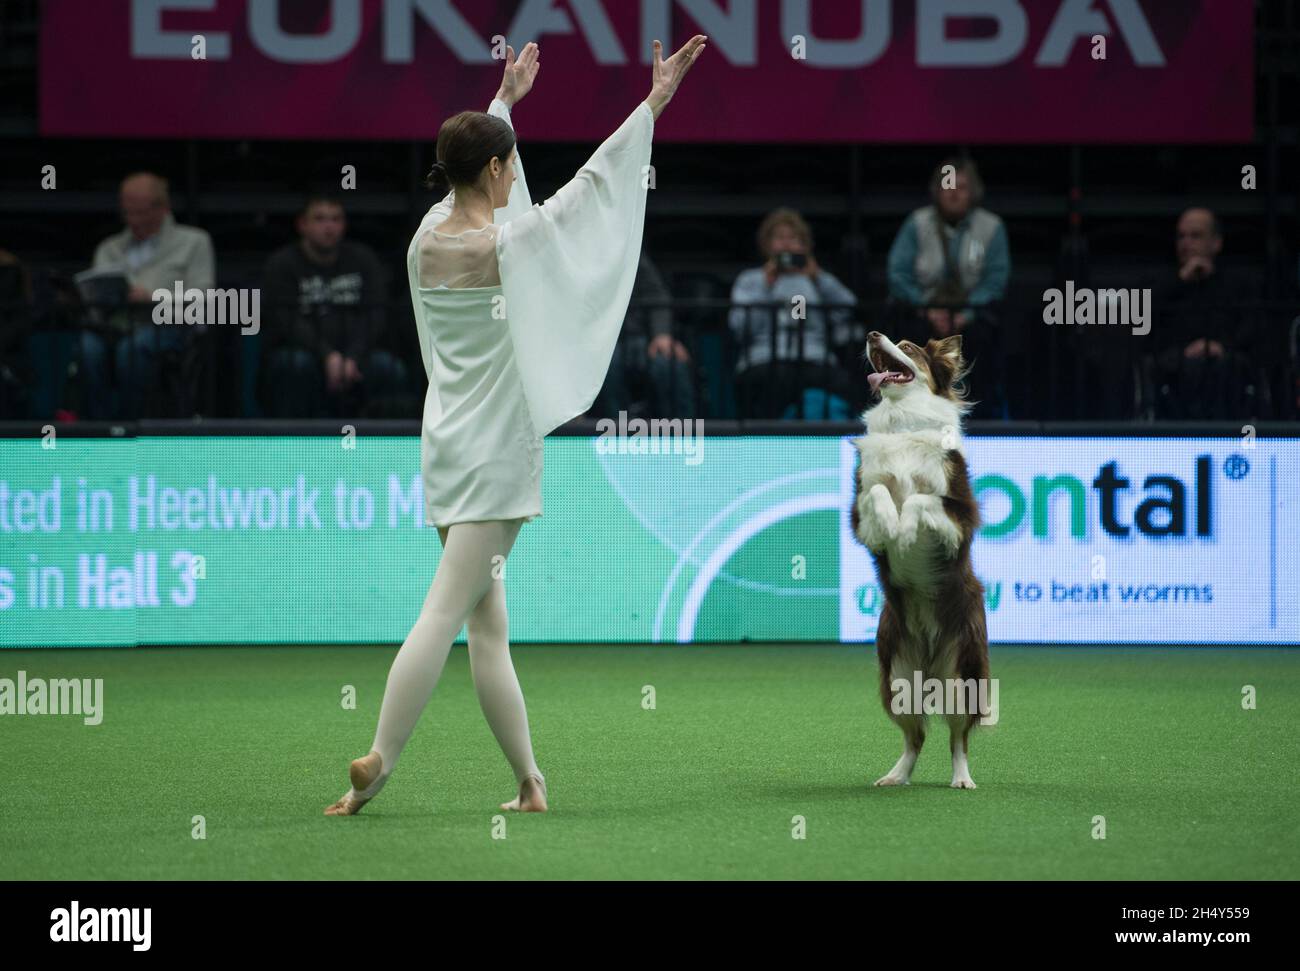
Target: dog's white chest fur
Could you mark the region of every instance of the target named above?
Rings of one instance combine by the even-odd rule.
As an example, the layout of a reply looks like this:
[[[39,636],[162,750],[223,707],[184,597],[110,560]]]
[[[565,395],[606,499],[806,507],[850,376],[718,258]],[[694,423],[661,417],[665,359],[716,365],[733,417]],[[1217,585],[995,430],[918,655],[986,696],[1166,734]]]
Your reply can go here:
[[[914,504],[923,501],[912,497],[928,497],[935,505],[932,516],[942,516],[945,526],[947,518],[942,512],[942,497],[947,494],[948,484],[941,434],[936,432],[912,432],[908,433],[872,434],[857,440],[861,458],[859,470],[861,484],[858,492],[861,516],[872,517],[873,511],[864,507],[873,501],[872,487],[881,487],[888,492],[895,509],[912,511],[922,508]],[[938,586],[940,561],[931,555],[932,543],[923,541],[909,544],[905,550],[891,543],[889,553],[894,582],[904,588],[931,592]],[[908,625],[932,635],[929,613],[924,612]],[[900,517],[899,529],[917,533],[914,515],[910,522]],[[882,517],[876,515],[874,519],[878,524]]]
[[[855,440],[861,456],[860,471],[861,495],[866,495],[876,483],[884,484],[900,509],[908,497],[917,493],[944,497],[948,492],[946,456],[948,451],[961,448],[961,412],[955,403],[927,393],[913,393],[897,398],[888,397],[863,415],[868,434]]]
[[[922,430],[913,432],[873,433],[859,438],[856,443],[860,454],[860,494],[866,495],[876,483],[885,485],[899,508],[912,494],[946,495],[948,488],[945,454],[953,446],[944,440],[951,434],[936,430]]]
[[[962,540],[960,530],[944,509],[943,501],[950,493],[948,453],[961,446],[959,414],[952,404],[929,395],[911,395],[906,402],[886,400],[865,415],[869,433],[855,441],[860,457],[856,502],[859,521],[859,538],[872,552],[888,554],[892,582],[898,586],[932,596],[938,589],[940,576],[957,552]],[[918,618],[914,627],[929,627],[928,618]]]

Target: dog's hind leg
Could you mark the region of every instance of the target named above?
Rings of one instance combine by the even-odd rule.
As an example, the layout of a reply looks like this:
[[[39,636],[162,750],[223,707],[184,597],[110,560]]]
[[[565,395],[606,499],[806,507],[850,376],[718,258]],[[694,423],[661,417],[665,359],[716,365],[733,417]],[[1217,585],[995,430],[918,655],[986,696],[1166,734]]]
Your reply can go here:
[[[925,740],[925,715],[891,715],[902,731],[904,738],[904,751],[890,772],[874,782],[875,786],[889,786],[908,785],[911,774]]]
[[[904,737],[904,751],[891,771],[876,781],[875,786],[907,785],[925,739],[926,729],[925,715],[907,707],[895,708],[895,682],[907,679],[906,671],[916,665],[906,660],[910,651],[907,635],[901,623],[899,610],[902,604],[901,593],[890,584],[887,562],[887,558],[877,562],[881,580],[887,594],[887,603],[881,614],[876,638],[880,700],[885,711],[901,730]],[[885,500],[892,504],[892,500],[886,495]]]
[[[954,714],[947,717],[950,733],[950,746],[952,755],[953,773],[951,787],[961,789],[975,789],[976,785],[970,774],[968,762],[968,739],[970,730],[979,718],[975,715]]]
[[[962,704],[947,714],[953,770],[951,787],[962,789],[976,789],[968,764],[968,745],[970,733],[983,717],[990,717],[989,724],[996,722],[996,713],[991,709],[997,705],[996,692],[989,698],[989,692],[995,690],[989,676],[989,667],[986,624],[982,601],[982,592],[972,577],[962,596],[953,596],[953,603],[964,604],[957,615],[965,619],[956,638],[955,670],[950,670],[949,676],[955,673],[962,688]]]

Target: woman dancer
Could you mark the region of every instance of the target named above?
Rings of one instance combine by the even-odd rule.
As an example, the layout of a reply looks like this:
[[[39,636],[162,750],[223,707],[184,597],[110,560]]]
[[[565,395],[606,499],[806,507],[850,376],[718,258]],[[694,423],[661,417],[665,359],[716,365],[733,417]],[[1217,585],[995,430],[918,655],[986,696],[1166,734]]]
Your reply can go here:
[[[653,125],[703,48],[706,38],[697,34],[667,61],[655,40],[651,92],[569,183],[540,207],[533,207],[515,145],[509,109],[530,91],[539,69],[539,47],[531,42],[518,55],[508,46],[504,80],[487,113],[462,112],[441,125],[430,185],[451,190],[424,218],[408,249],[408,276],[429,387],[423,414],[422,469],[426,524],[436,525],[444,550],[421,612],[390,668],[372,750],[350,764],[351,789],[324,814],[353,815],[384,786],[438,680],[454,638],[466,623],[472,676],[482,710],[517,778],[519,794],[502,809],[546,811],[546,783],[534,760],[524,700],[509,656],[503,566],[522,523],[541,514],[542,436],[590,407],[605,378],[630,297],[640,253]]]

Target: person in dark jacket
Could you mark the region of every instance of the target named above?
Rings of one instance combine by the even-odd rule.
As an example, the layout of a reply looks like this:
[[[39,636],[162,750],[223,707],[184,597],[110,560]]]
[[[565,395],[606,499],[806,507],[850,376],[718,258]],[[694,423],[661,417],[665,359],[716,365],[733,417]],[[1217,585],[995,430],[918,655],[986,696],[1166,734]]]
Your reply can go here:
[[[265,264],[263,286],[263,363],[259,380],[264,411],[271,417],[309,417],[323,413],[340,415],[355,407],[360,398],[402,393],[408,380],[403,363],[377,345],[385,324],[385,277],[376,254],[365,244],[345,239],[346,217],[341,200],[321,193],[308,198],[296,222],[299,240],[274,252]]]
[[[29,389],[31,377],[27,363],[27,342],[33,327],[33,304],[31,275],[27,268],[15,255],[0,248],[0,420],[26,418],[29,404]]]
[[[1249,378],[1252,346],[1256,337],[1250,305],[1259,292],[1250,280],[1223,270],[1218,263],[1224,243],[1218,221],[1208,208],[1189,208],[1181,215],[1177,227],[1176,250],[1178,265],[1177,277],[1157,292],[1154,302],[1155,371],[1158,416],[1164,418],[1199,419],[1226,419],[1238,417],[1242,391]]]

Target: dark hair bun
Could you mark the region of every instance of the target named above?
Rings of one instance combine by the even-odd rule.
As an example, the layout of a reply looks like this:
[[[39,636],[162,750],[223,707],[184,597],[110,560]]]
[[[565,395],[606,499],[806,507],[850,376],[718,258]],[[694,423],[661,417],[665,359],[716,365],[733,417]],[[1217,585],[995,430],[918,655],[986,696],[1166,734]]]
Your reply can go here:
[[[455,187],[470,187],[477,182],[485,166],[496,156],[504,165],[515,146],[514,132],[508,123],[497,117],[480,112],[465,111],[450,118],[439,128],[435,156],[438,160],[430,172],[426,184],[432,189],[443,191]]]
[[[426,179],[426,186],[431,189],[438,190],[447,190],[451,188],[446,165],[440,161],[436,161],[433,165]]]

